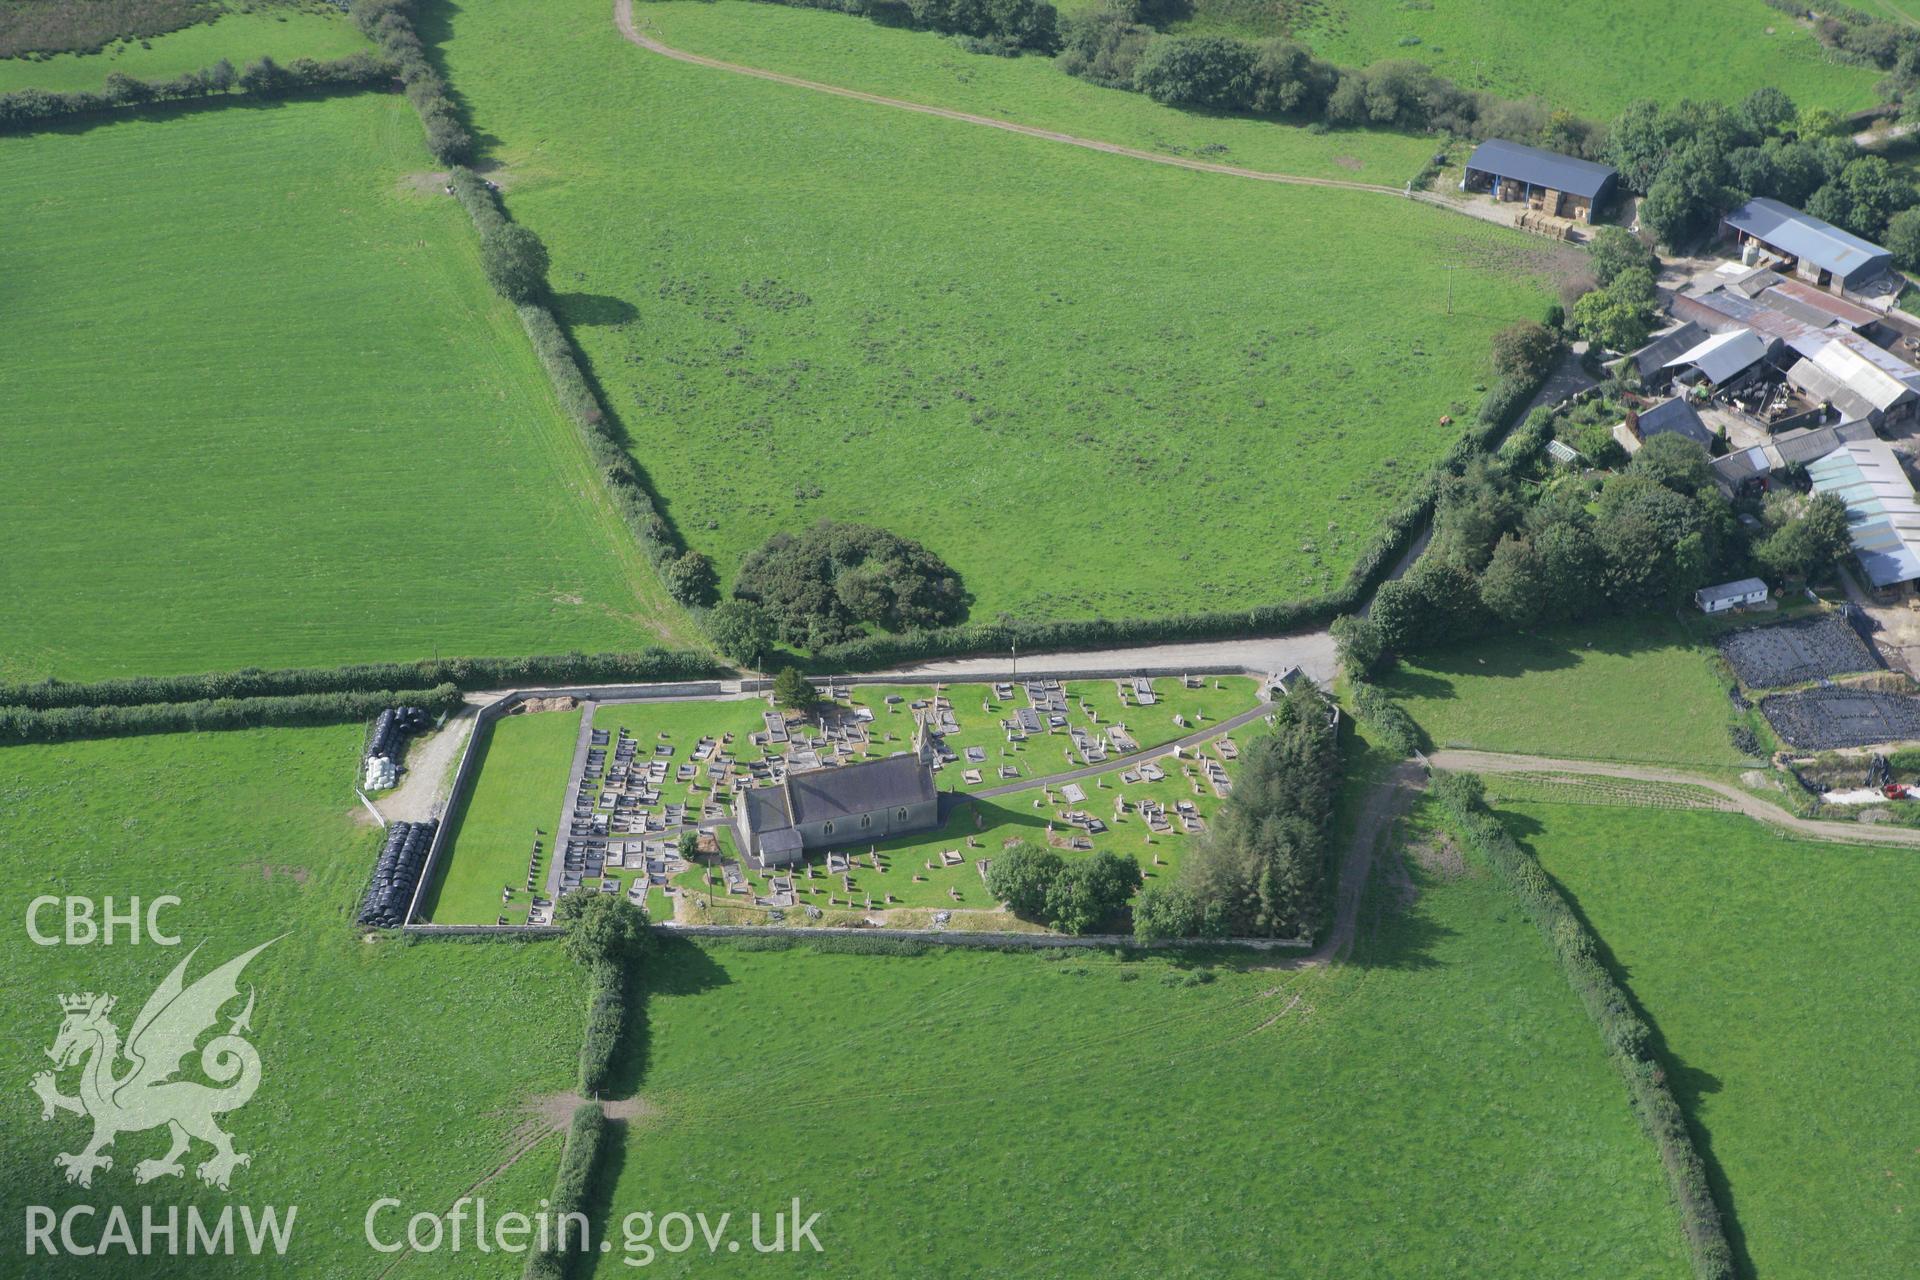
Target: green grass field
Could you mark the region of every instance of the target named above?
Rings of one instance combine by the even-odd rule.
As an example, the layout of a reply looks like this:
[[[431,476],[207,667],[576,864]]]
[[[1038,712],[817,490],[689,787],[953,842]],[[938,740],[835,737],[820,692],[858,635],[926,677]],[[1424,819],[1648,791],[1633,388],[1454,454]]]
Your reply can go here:
[[[825,1264],[841,1276],[918,1274],[935,1258],[947,1274],[1420,1275],[1678,1277],[1686,1272],[1655,1156],[1622,1103],[1593,1033],[1533,934],[1483,874],[1457,875],[1409,865],[1410,908],[1393,886],[1377,892],[1354,965],[1312,971],[1196,967],[1167,960],[950,952],[899,958],[675,942],[648,963],[649,1005],[638,1096],[653,1112],[630,1129],[606,1221],[615,1244],[593,1275],[621,1275],[623,1215],[684,1205],[744,1215],[798,1198],[819,1213],[824,1259],[661,1254],[650,1269],[671,1274],[788,1274]]]
[[[1344,130],[1320,135],[1271,121],[1184,111],[1156,103],[1142,94],[1104,88],[1062,73],[1048,57],[1004,58],[976,55],[935,34],[885,26],[833,12],[731,0],[644,0],[636,6],[636,21],[644,32],[675,48],[823,83],[1065,132],[1102,141],[1264,171],[1404,186],[1435,151],[1433,139],[1379,130]]]
[[[8,602],[0,678],[87,677],[424,657],[628,648],[688,629],[605,498],[575,432],[562,417],[514,312],[486,289],[470,224],[452,199],[406,181],[430,166],[412,108],[399,96],[366,95],[264,108],[235,107],[0,141],[7,305],[0,308],[0,424],[13,496],[0,510],[0,593]]]
[[[1649,615],[1580,625],[1547,633],[1485,640],[1396,667],[1377,680],[1425,730],[1435,745],[1564,757],[1736,767],[1745,759],[1730,743],[1730,728],[1758,719],[1734,710],[1716,666],[1717,655],[1669,618]]]
[[[1303,597],[1341,582],[1361,547],[1458,431],[1437,421],[1476,402],[1492,331],[1541,310],[1552,248],[1521,235],[1387,197],[1285,187],[1188,172],[835,98],[669,61],[620,41],[600,0],[569,0],[540,10],[478,0],[454,12],[444,49],[450,75],[497,141],[513,211],[550,244],[560,302],[680,529],[727,573],[770,533],[828,517],[868,520],[924,542],[964,574],[979,618],[1155,614]],[[1453,271],[1454,314],[1446,314],[1446,266]]]
[[[487,785],[470,789],[448,818],[453,827],[445,874],[437,878],[422,901],[421,918],[443,923],[491,924],[504,915],[509,923],[524,924],[530,902],[523,885],[536,830],[549,833],[541,840],[540,874],[543,878],[556,844],[553,826],[566,801],[567,778],[583,715],[582,711],[518,714],[495,721],[475,748]],[[515,890],[514,901],[503,904],[500,891],[510,884]]]
[[[1920,1249],[1920,1147],[1913,1133],[1920,1076],[1909,1033],[1920,1013],[1914,978],[1920,922],[1912,894],[1913,856],[1909,851],[1791,841],[1744,817],[1563,804],[1506,803],[1502,815],[1568,892],[1605,942],[1676,1063],[1674,1083],[1709,1156],[1749,1274],[1776,1280],[1907,1273]]]
[[[238,69],[264,55],[284,64],[300,56],[326,61],[373,47],[342,13],[274,6],[249,12],[231,11],[214,22],[189,27],[144,41],[119,42],[94,55],[63,54],[40,59],[0,58],[0,92],[30,87],[54,90],[99,89],[108,73],[116,71],[142,79],[169,79],[187,71],[209,66],[226,57]]]
[[[584,981],[556,945],[406,945],[393,936],[365,942],[350,925],[380,842],[350,790],[363,729],[353,727],[170,735],[0,750],[0,867],[10,884],[0,990],[0,1050],[11,1098],[0,1132],[0,1199],[16,1227],[27,1205],[125,1204],[138,1229],[139,1206],[298,1205],[293,1241],[280,1272],[313,1277],[518,1276],[520,1259],[464,1253],[408,1258],[375,1254],[362,1239],[362,1219],[376,1198],[392,1195],[415,1209],[444,1210],[533,1137],[524,1103],[571,1087],[582,1028]],[[114,1020],[122,1034],[173,965],[199,944],[188,979],[276,937],[243,975],[257,993],[250,1037],[264,1064],[257,1096],[223,1121],[252,1161],[222,1194],[187,1176],[135,1186],[134,1164],[164,1153],[165,1132],[123,1133],[90,1190],[67,1186],[52,1156],[78,1150],[89,1132],[81,1118],[61,1112],[46,1124],[27,1089],[60,1025],[59,994],[88,990],[117,996]],[[29,898],[39,894],[151,899],[173,893],[183,901],[160,918],[183,945],[34,946],[23,929]],[[17,1234],[6,1248],[31,1275],[257,1276],[274,1264],[249,1258],[22,1259]],[[495,1208],[530,1211],[549,1193],[560,1144],[551,1136],[479,1189]],[[40,922],[58,933],[58,907]],[[196,1055],[181,1078],[199,1079]]]
[[[1671,7],[1642,0],[1610,5],[1566,5],[1547,0],[1441,0],[1433,4],[1383,0],[1334,0],[1308,5],[1242,0],[1196,0],[1196,15],[1181,28],[1265,36],[1292,34],[1324,58],[1345,66],[1402,58],[1425,62],[1463,86],[1514,96],[1539,96],[1552,104],[1606,120],[1637,97],[1671,101],[1686,97],[1736,102],[1763,84],[1780,88],[1802,106],[1850,111],[1872,106],[1877,72],[1832,61],[1805,24],[1759,0],[1691,0],[1684,10],[1684,30],[1675,30]],[[1288,24],[1289,11],[1304,15]]]

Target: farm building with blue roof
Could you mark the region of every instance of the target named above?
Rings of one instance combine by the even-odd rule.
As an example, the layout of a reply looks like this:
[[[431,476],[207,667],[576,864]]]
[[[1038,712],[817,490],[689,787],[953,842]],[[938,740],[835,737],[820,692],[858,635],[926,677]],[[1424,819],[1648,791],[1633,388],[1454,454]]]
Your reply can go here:
[[[1491,139],[1478,145],[1466,164],[1462,187],[1469,191],[1489,191],[1501,201],[1525,203],[1531,210],[1590,224],[1596,212],[1605,208],[1614,190],[1617,172],[1608,166],[1504,140]]]

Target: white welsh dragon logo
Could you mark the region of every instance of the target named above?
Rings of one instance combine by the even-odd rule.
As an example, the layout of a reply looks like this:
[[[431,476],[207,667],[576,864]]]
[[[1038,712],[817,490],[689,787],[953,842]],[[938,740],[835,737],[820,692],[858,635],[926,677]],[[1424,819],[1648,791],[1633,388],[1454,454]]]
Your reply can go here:
[[[184,1173],[180,1160],[196,1137],[214,1148],[212,1156],[196,1168],[200,1179],[225,1191],[235,1167],[250,1165],[251,1156],[234,1151],[232,1136],[220,1129],[214,1117],[242,1108],[255,1094],[262,1073],[258,1051],[238,1033],[249,1030],[254,1001],[250,987],[246,1008],[200,1050],[200,1069],[221,1088],[173,1078],[203,1033],[217,1023],[221,1007],[237,997],[241,970],[272,941],[243,954],[186,987],[183,976],[198,947],[174,968],[134,1019],[123,1052],[118,1031],[109,1018],[116,999],[90,993],[59,998],[65,1017],[49,1053],[56,1069],[37,1073],[30,1085],[43,1104],[42,1120],[51,1119],[57,1109],[85,1116],[95,1123],[92,1138],[79,1153],[54,1156],[69,1181],[88,1188],[95,1170],[111,1170],[112,1158],[102,1153],[119,1135],[167,1126],[172,1146],[161,1159],[141,1160],[134,1169],[137,1184]],[[76,1097],[58,1093],[56,1073],[84,1060]],[[122,1052],[131,1066],[115,1075]]]

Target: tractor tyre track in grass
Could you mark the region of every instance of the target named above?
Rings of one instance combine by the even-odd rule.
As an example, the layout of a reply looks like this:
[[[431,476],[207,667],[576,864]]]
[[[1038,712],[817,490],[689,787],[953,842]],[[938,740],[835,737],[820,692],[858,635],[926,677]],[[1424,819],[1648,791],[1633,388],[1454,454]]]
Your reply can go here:
[[[639,31],[635,22],[632,0],[614,0],[614,21],[622,36],[631,43],[665,57],[695,65],[882,106],[924,114],[1100,152],[1193,170],[1273,183],[1330,188],[1417,199],[1451,209],[1446,201],[1388,185],[1270,172],[1168,155],[1005,120],[822,83],[679,50]]]
[[[1805,819],[1728,783],[1682,770],[1653,766],[1563,759],[1481,751],[1448,749],[1432,753],[1429,763],[1438,768],[1479,773],[1554,773],[1622,778],[1642,782],[1677,784],[1707,789],[1731,802],[1740,813],[1799,837],[1852,844],[1878,844],[1920,847],[1920,829],[1877,826],[1865,823]]]

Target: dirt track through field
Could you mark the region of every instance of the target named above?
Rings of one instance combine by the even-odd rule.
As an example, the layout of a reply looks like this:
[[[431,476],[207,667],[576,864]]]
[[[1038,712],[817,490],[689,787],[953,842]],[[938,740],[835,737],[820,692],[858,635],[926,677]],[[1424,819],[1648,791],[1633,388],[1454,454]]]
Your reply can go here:
[[[674,60],[803,89],[1097,151],[1175,167],[1273,183],[1341,189],[1422,200],[1451,208],[1446,202],[1388,185],[1261,171],[1153,152],[1004,120],[855,90],[725,61],[679,50],[641,32],[635,22],[632,0],[614,0],[614,20],[622,36],[635,45]]]
[[[1858,844],[1876,844],[1920,847],[1920,830],[1849,822],[1823,821],[1803,818],[1728,783],[1684,771],[1653,766],[1562,759],[1466,750],[1443,750],[1432,754],[1431,763],[1438,768],[1479,773],[1553,773],[1620,778],[1643,782],[1678,784],[1706,789],[1726,799],[1742,814],[1804,838]]]

